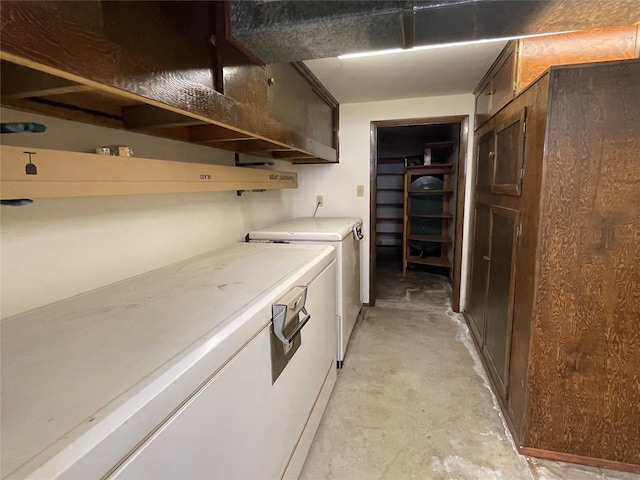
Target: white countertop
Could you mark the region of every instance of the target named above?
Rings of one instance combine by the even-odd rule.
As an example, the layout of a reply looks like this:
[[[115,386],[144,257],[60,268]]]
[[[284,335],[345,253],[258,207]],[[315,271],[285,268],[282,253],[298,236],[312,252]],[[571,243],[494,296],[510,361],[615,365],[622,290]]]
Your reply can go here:
[[[339,242],[351,234],[353,226],[362,226],[362,219],[357,217],[299,217],[281,222],[262,229],[249,232],[248,237],[251,240],[294,241],[310,241]]]
[[[1,321],[1,396],[2,478],[52,477],[92,451],[96,454],[92,466],[98,475],[105,472],[140,440],[139,436],[151,430],[270,321],[270,306],[276,299],[301,281],[309,282],[335,258],[335,249],[325,246],[261,244],[239,244],[212,252]]]

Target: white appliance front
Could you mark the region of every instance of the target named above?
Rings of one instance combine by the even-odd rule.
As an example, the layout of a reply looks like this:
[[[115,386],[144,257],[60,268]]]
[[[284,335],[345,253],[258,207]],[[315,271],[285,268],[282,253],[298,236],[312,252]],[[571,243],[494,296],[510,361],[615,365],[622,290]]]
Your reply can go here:
[[[342,368],[346,352],[347,345],[362,306],[360,283],[360,241],[362,237],[362,219],[355,217],[322,217],[318,218],[304,217],[299,217],[291,220],[285,221],[260,230],[251,231],[247,236],[248,241],[257,242],[311,244],[321,244],[333,246],[336,250],[337,267],[336,272],[336,300],[337,342],[337,368]]]

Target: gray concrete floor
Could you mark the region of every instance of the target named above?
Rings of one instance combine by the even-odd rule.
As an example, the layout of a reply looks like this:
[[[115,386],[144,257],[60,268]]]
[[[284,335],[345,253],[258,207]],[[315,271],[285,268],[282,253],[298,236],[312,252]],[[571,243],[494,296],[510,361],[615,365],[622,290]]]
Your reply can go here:
[[[365,309],[363,317],[356,325],[347,352],[344,368],[339,372],[337,383],[301,475],[302,480],[333,479],[356,480],[360,479],[553,480],[557,479],[588,480],[598,479],[639,480],[637,475],[524,457],[517,454],[462,318],[449,308],[450,286],[444,277],[425,272],[411,271],[402,277],[398,263],[378,262],[378,297],[375,307]]]

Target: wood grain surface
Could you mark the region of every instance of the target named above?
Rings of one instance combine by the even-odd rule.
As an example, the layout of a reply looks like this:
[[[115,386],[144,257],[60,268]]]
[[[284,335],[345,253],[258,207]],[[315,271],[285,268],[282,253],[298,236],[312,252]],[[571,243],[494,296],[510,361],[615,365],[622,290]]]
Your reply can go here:
[[[490,115],[494,115],[506,105],[510,101],[514,98],[515,94],[514,86],[515,70],[515,43],[510,42],[505,48],[495,69],[491,77],[491,100]]]
[[[522,198],[497,195],[477,189],[476,202],[521,210],[522,230],[518,252],[508,388],[506,397],[491,376],[496,393],[519,448],[524,454],[640,473],[640,321],[640,194],[640,148],[639,139],[640,97],[640,62],[632,61],[554,68],[528,87],[518,97],[476,131],[476,140],[486,136],[508,117],[524,107],[528,109]],[[485,368],[491,369],[488,359],[482,356]]]
[[[265,111],[254,106],[240,103],[215,91],[212,86],[215,82],[211,75],[211,58],[203,58],[207,47],[198,43],[197,53],[185,52],[189,43],[178,41],[170,48],[158,49],[157,45],[169,45],[164,37],[172,39],[186,28],[180,18],[173,18],[166,13],[175,8],[197,10],[199,2],[166,2],[154,16],[161,18],[167,28],[148,33],[152,36],[136,46],[139,30],[123,19],[124,13],[120,8],[134,9],[138,18],[145,15],[146,2],[32,2],[4,1],[0,21],[0,33],[2,37],[1,55],[2,59],[127,98],[136,103],[150,104],[209,123],[229,128],[254,137],[297,149],[307,155],[320,159],[336,162],[337,156],[335,149],[295,131],[268,117]],[[199,33],[202,29],[201,22],[197,22]],[[131,3],[126,8],[117,4]],[[131,26],[128,30],[121,23]]]
[[[507,390],[509,379],[509,366],[513,317],[514,291],[518,242],[519,211],[496,206],[491,206],[490,211],[490,237],[487,284],[484,352],[490,372],[502,394],[507,399]]]
[[[469,296],[465,310],[470,328],[480,351],[484,348],[487,298],[487,291],[489,267],[488,257],[490,253],[490,220],[491,206],[476,202],[474,216],[472,256],[470,268],[471,273],[470,280]]]
[[[306,132],[310,137],[327,145],[334,146],[333,129],[333,119],[334,109],[323,100],[315,91],[313,87],[298,70],[294,65],[282,63],[267,65],[266,70],[267,76],[271,81],[267,93],[267,110],[270,117],[295,130]]]
[[[515,431],[515,437],[521,439],[527,426],[526,416],[529,372],[529,353],[531,334],[531,323],[535,294],[535,279],[540,209],[539,205],[541,178],[543,167],[544,143],[547,121],[548,95],[547,97],[549,75],[545,75],[505,108],[503,119],[527,108],[527,133],[524,146],[524,170],[521,197],[500,196],[500,204],[519,210],[522,229],[518,244],[517,261],[509,371],[507,414]]]
[[[635,52],[638,32],[638,25],[629,25],[610,27],[529,38],[519,40],[518,71],[517,85],[518,91],[522,90],[550,66],[614,60],[628,59],[637,56]]]
[[[522,170],[524,162],[524,147],[526,120],[526,106],[521,111],[507,119],[495,128],[495,152],[493,156],[493,177],[490,190],[494,193],[520,196],[522,188]]]
[[[552,69],[549,122],[541,205],[538,287],[533,324],[528,410],[529,426],[525,441],[530,447],[631,464],[640,464],[640,278],[640,61],[627,61],[574,68]]]
[[[496,152],[495,133],[495,129],[491,129],[482,135],[476,137],[476,145],[475,149],[476,155],[476,189],[477,193],[486,191],[490,192],[492,188],[494,173],[494,157]]]
[[[262,169],[233,167],[196,163],[113,156],[42,149],[31,149],[33,162],[37,167],[37,175],[25,174],[25,166],[29,160],[22,147],[0,146],[1,159],[0,186],[3,199],[27,198],[31,199],[160,193],[227,191],[239,190],[297,188],[297,173]]]

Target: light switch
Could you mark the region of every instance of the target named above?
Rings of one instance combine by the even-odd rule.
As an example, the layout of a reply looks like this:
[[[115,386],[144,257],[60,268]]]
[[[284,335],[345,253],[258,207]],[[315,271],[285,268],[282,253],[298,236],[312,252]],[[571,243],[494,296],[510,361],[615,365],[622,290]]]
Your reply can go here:
[[[363,197],[364,195],[364,185],[357,185],[357,197]]]

